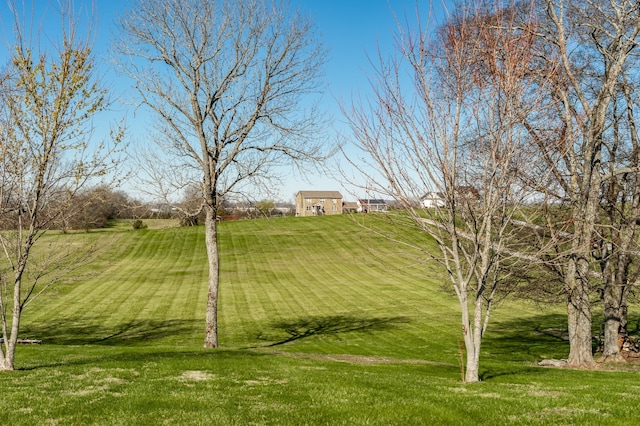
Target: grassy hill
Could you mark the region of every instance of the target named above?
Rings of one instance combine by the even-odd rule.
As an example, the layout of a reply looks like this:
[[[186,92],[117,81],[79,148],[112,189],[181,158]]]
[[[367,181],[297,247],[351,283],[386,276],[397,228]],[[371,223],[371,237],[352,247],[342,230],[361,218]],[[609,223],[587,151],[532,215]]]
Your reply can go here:
[[[75,244],[99,247],[95,260],[29,306],[25,314],[22,337],[44,340],[42,345],[19,347],[17,357],[18,372],[0,375],[0,424],[539,424],[616,424],[640,419],[635,408],[640,401],[639,372],[631,366],[615,371],[563,371],[536,367],[535,360],[566,356],[568,345],[557,332],[565,327],[561,306],[543,310],[520,302],[504,301],[497,306],[484,343],[481,364],[482,383],[464,386],[460,381],[460,338],[457,302],[440,267],[415,250],[395,244],[359,225],[380,229],[384,224],[371,215],[353,221],[347,217],[290,218],[220,223],[221,255],[220,350],[202,350],[206,293],[206,259],[203,228],[166,228],[132,231],[123,226],[90,234],[50,235],[50,239],[72,239]],[[432,241],[415,234],[416,244],[435,251]]]

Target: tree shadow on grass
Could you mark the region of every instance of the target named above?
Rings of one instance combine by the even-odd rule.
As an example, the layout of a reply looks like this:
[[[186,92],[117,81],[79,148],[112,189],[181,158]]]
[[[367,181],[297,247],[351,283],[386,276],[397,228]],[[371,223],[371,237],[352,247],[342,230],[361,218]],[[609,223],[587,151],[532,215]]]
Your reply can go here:
[[[332,335],[353,332],[372,332],[389,330],[400,324],[404,324],[410,321],[407,317],[400,316],[390,317],[360,317],[349,315],[337,315],[333,316],[321,316],[302,318],[292,320],[272,322],[269,326],[270,329],[286,333],[289,337],[267,345],[267,347],[273,347],[314,336],[325,335]],[[257,338],[261,340],[267,340],[261,332]]]
[[[66,318],[55,321],[25,325],[21,332],[21,336],[43,340],[44,344],[75,345],[97,344],[102,345],[133,345],[143,342],[181,335],[188,335],[198,328],[200,322],[193,320],[137,320],[122,322],[118,324],[103,325],[104,318]]]
[[[569,349],[567,337],[567,322],[566,315],[558,314],[545,314],[532,317],[503,321],[497,321],[489,325],[489,329],[483,343],[483,349],[493,358],[517,362],[526,361],[535,362],[545,357],[566,357]]]
[[[199,369],[208,370],[214,365],[223,365],[227,368],[232,370],[239,364],[254,365],[256,359],[271,357],[272,354],[233,349],[220,348],[215,350],[200,348],[178,348],[173,349],[161,348],[151,346],[140,348],[117,346],[102,347],[94,346],[82,351],[70,347],[63,353],[56,352],[53,356],[40,356],[25,360],[24,356],[20,358],[20,364],[17,369],[21,371],[29,371],[47,368],[69,368],[89,366],[105,368],[132,368],[137,370],[147,363],[162,363],[179,371]]]
[[[483,339],[480,366],[482,370],[480,376],[483,381],[494,379],[504,376],[529,374],[534,375],[545,374],[549,371],[537,366],[538,362],[546,358],[566,358],[569,352],[569,345],[567,339],[567,320],[565,314],[545,314],[519,319],[496,321],[489,324],[488,332]]]

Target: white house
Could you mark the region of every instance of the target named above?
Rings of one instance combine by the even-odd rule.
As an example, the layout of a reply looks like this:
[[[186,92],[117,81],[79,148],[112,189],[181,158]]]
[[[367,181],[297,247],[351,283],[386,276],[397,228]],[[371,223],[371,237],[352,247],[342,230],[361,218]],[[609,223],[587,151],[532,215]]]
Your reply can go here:
[[[429,192],[421,197],[421,207],[426,208],[443,207],[447,204],[444,195],[440,192]]]
[[[363,212],[365,213],[378,211],[382,211],[384,212],[388,210],[388,207],[386,201],[381,199],[359,199],[358,202],[357,212]]]

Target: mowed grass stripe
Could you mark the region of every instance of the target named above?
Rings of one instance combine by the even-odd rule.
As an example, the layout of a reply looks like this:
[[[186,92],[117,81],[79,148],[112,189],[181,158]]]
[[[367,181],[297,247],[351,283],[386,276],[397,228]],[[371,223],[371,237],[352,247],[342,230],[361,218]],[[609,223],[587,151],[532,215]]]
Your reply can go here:
[[[331,346],[330,351],[363,353],[372,350],[369,335],[355,336],[362,322],[396,318],[403,323],[406,316],[407,324],[394,324],[395,328],[383,333],[377,333],[376,350],[386,347],[385,355],[403,354],[409,356],[417,354],[398,344],[397,327],[411,329],[416,333],[424,332],[423,328],[412,327],[411,322],[422,322],[426,305],[422,294],[435,284],[427,280],[426,287],[420,272],[415,270],[415,261],[394,247],[389,251],[387,241],[356,226],[346,217],[326,218],[290,219],[294,224],[283,234],[280,220],[232,224],[222,234],[228,243],[227,251],[223,246],[223,253],[237,261],[242,256],[235,250],[245,250],[268,243],[270,248],[260,253],[252,253],[251,271],[246,265],[240,266],[246,278],[222,287],[233,300],[242,300],[247,310],[243,313],[238,303],[233,304],[236,312],[243,319],[232,325],[247,329],[246,338],[260,336],[255,345],[265,344],[273,340],[286,340],[287,334],[272,328],[271,323],[284,320],[338,316],[362,319],[354,325],[354,333],[335,347]],[[324,345],[339,334],[319,334],[306,337],[303,346],[308,347],[310,341],[316,340]],[[289,350],[304,350],[301,346],[303,338],[286,345]],[[452,306],[441,301],[449,295],[431,298],[441,305]],[[424,340],[417,336],[406,340],[421,342],[419,347],[424,347]],[[237,277],[235,272],[229,271],[230,275]],[[410,310],[419,305],[420,310]]]
[[[267,261],[280,257],[280,250],[268,244],[271,226],[277,225],[271,222],[253,221],[247,222],[223,223],[221,227],[221,267],[222,271],[221,286],[221,321],[223,325],[223,340],[227,334],[224,330],[243,330],[240,340],[232,339],[236,344],[256,344],[256,337],[261,333],[257,324],[262,325],[278,314],[278,309],[284,309],[283,305],[275,309],[270,297],[282,287],[289,287],[292,283],[291,277],[284,277],[280,273],[288,267],[284,261],[284,267],[273,271]],[[280,276],[281,285],[273,287],[273,276]],[[281,251],[287,251],[287,247],[282,247]]]
[[[315,262],[310,262],[307,253],[306,233],[302,231],[290,238],[295,240],[282,243],[282,236],[278,235],[277,241],[273,242],[276,236],[270,235],[263,230],[255,230],[251,238],[271,241],[272,247],[283,247],[283,250],[272,250],[267,253],[258,253],[254,255],[253,270],[250,277],[244,282],[238,283],[246,297],[251,298],[253,302],[259,305],[259,309],[248,314],[255,320],[265,319],[265,315],[272,316],[281,314],[288,315],[304,312],[309,312],[320,299],[317,295],[318,289],[324,285],[318,277],[322,272],[322,266]],[[231,231],[228,237],[233,240],[247,237],[234,235]],[[307,299],[316,294],[315,303],[309,303]],[[302,239],[306,241],[301,243],[294,239]]]
[[[364,230],[343,216],[221,223],[221,350],[202,350],[206,288],[206,259],[203,227],[135,232],[118,228],[112,230],[119,245],[108,248],[85,269],[92,274],[75,277],[29,307],[24,325],[46,344],[19,347],[19,372],[1,375],[0,424],[357,424],[634,424],[640,416],[629,408],[640,404],[637,369],[625,366],[622,372],[556,370],[535,367],[532,362],[544,356],[566,355],[567,343],[544,333],[547,328],[566,328],[565,318],[555,312],[542,312],[520,302],[507,301],[498,305],[483,345],[482,384],[460,384],[458,343],[460,334],[459,315],[455,296],[442,288],[443,276],[430,262],[418,263],[412,253]],[[108,241],[109,232],[81,235],[82,241]],[[310,249],[315,245],[326,245],[326,250]]]
[[[330,353],[378,354],[382,356],[424,358],[427,347],[438,348],[436,360],[450,359],[457,350],[458,310],[455,296],[442,290],[442,274],[435,272],[434,264],[416,262],[417,253],[396,245],[356,224],[350,217],[327,217],[228,222],[220,224],[221,273],[220,304],[221,343],[229,347],[261,347],[276,344],[282,350]],[[126,237],[116,239],[118,246],[106,251],[109,259],[99,259],[96,263],[104,267],[89,278],[72,283],[73,288],[58,298],[55,311],[47,311],[49,301],[45,297],[27,316],[26,326],[35,332],[33,337],[47,338],[41,333],[56,333],[48,325],[52,315],[63,329],[65,323],[76,324],[75,333],[89,330],[88,342],[127,339],[143,344],[142,329],[150,328],[146,335],[172,343],[201,345],[207,287],[207,267],[203,227],[119,232]],[[154,334],[153,329],[163,330],[177,324],[173,339],[163,331]],[[70,333],[57,333],[61,342]],[[96,233],[92,238],[107,238],[105,234]]]
[[[143,232],[138,242],[122,260],[116,270],[105,271],[101,276],[104,284],[93,287],[97,289],[102,288],[114,294],[108,299],[102,292],[98,297],[111,303],[103,303],[93,307],[92,311],[99,316],[107,315],[115,317],[132,310],[136,313],[135,319],[140,317],[150,310],[155,311],[165,310],[171,302],[177,288],[175,279],[172,275],[179,256],[183,256],[184,246],[178,243],[182,242],[162,232],[153,233]],[[76,291],[85,293],[87,298],[98,296],[80,289]]]
[[[98,341],[118,334],[127,325],[142,327],[148,323],[192,322],[204,316],[202,310],[194,307],[194,293],[198,299],[206,292],[206,283],[203,291],[201,282],[195,283],[193,279],[202,279],[205,265],[199,231],[194,229],[181,232],[170,230],[129,232],[129,246],[124,250],[115,250],[108,253],[112,258],[109,266],[85,281],[77,284],[64,298],[65,302],[56,313],[60,322],[67,321],[76,324],[79,330],[90,330],[95,335],[86,337],[88,341]],[[35,310],[28,318],[37,324],[39,320],[44,322],[48,316],[41,311]],[[195,328],[190,334],[196,334]]]
[[[352,255],[353,251],[361,253],[363,246],[359,241],[347,232],[343,234],[339,232],[325,233],[312,230],[309,233],[315,233],[309,243],[301,247],[298,251],[302,269],[305,275],[304,279],[315,284],[311,286],[305,283],[301,283],[302,289],[309,287],[315,299],[315,303],[310,303],[311,308],[317,308],[320,313],[339,306],[341,311],[361,310],[366,303],[363,293],[368,294],[369,282],[369,272],[363,268],[364,264]],[[303,259],[313,259],[314,262],[307,261]]]
[[[194,231],[182,233],[177,233],[173,230],[164,230],[144,241],[138,247],[138,251],[142,250],[145,255],[138,254],[146,263],[145,267],[138,270],[123,268],[120,275],[116,279],[126,281],[127,276],[135,277],[132,287],[133,291],[129,292],[130,296],[136,303],[137,318],[150,319],[164,316],[168,320],[190,320],[203,317],[203,313],[194,308],[194,299],[198,300],[206,290],[206,257],[202,257],[202,246],[199,233]],[[146,247],[156,248],[147,251]],[[205,279],[203,291],[202,278]],[[124,264],[128,263],[128,259],[124,259]]]

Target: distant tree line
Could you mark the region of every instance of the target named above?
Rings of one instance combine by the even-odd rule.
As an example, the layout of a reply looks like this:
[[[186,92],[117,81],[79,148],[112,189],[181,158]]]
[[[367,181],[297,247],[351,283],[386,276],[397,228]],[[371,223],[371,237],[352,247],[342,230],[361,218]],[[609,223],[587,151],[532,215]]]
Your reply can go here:
[[[163,212],[153,204],[144,202],[131,197],[123,191],[113,189],[104,184],[80,190],[71,199],[63,197],[52,196],[43,207],[40,213],[40,219],[45,223],[48,230],[60,230],[64,232],[72,230],[88,230],[107,227],[110,221],[118,219],[145,219],[155,217],[170,217],[170,212]],[[18,228],[19,215],[2,215],[0,219],[0,229],[13,230]]]
[[[111,48],[119,60],[119,72],[130,79],[137,103],[158,117],[152,139],[159,149],[146,149],[148,163],[139,165],[143,176],[157,186],[158,204],[141,202],[107,185],[124,155],[125,125],[113,123],[106,133],[94,127],[99,114],[111,108],[110,92],[102,82],[92,44],[94,21],[85,22],[83,17],[96,17],[93,2],[51,1],[40,20],[24,18],[37,15],[41,2],[8,1],[9,15],[3,18],[12,30],[0,46],[6,46],[6,64],[0,64],[0,253],[0,311],[3,344],[0,348],[0,370],[13,370],[21,316],[26,305],[56,281],[48,271],[63,271],[60,266],[79,267],[88,257],[75,251],[68,239],[61,239],[59,249],[46,251],[47,262],[35,262],[31,253],[48,231],[103,228],[113,219],[134,219],[133,226],[142,227],[142,217],[178,217],[183,225],[204,224],[209,272],[204,346],[210,348],[218,347],[218,323],[217,310],[219,271],[217,224],[224,217],[270,216],[282,213],[272,201],[260,201],[244,208],[228,208],[227,198],[250,194],[254,187],[271,188],[277,179],[272,172],[277,168],[325,159],[322,115],[308,98],[320,93],[324,49],[317,39],[313,22],[286,1],[252,0],[243,1],[141,0],[130,2],[119,17]],[[60,23],[60,27],[36,27],[34,22]],[[173,201],[189,188],[182,202]]]
[[[118,219],[139,219],[152,217],[153,213],[151,206],[129,196],[123,191],[112,189],[105,184],[83,191],[76,196],[73,203],[66,208],[55,223],[57,228],[63,231],[72,230],[87,230],[107,227],[110,221]]]
[[[169,219],[178,219],[181,226],[195,226],[204,223],[204,212],[199,212],[192,214],[185,213],[196,203],[192,200],[185,198],[179,202],[170,204],[159,202],[144,201],[128,195],[124,190],[115,189],[104,183],[93,187],[86,188],[74,195],[72,200],[62,198],[58,200],[52,199],[44,208],[42,213],[44,217],[52,217],[47,228],[64,232],[75,230],[81,230],[88,231],[107,227],[111,221],[118,220]],[[295,214],[295,206],[291,203],[279,203],[272,200],[265,199],[257,201],[225,201],[221,203],[218,217],[218,221],[272,217],[290,216]],[[0,217],[0,229],[17,229],[17,216],[4,215]]]

